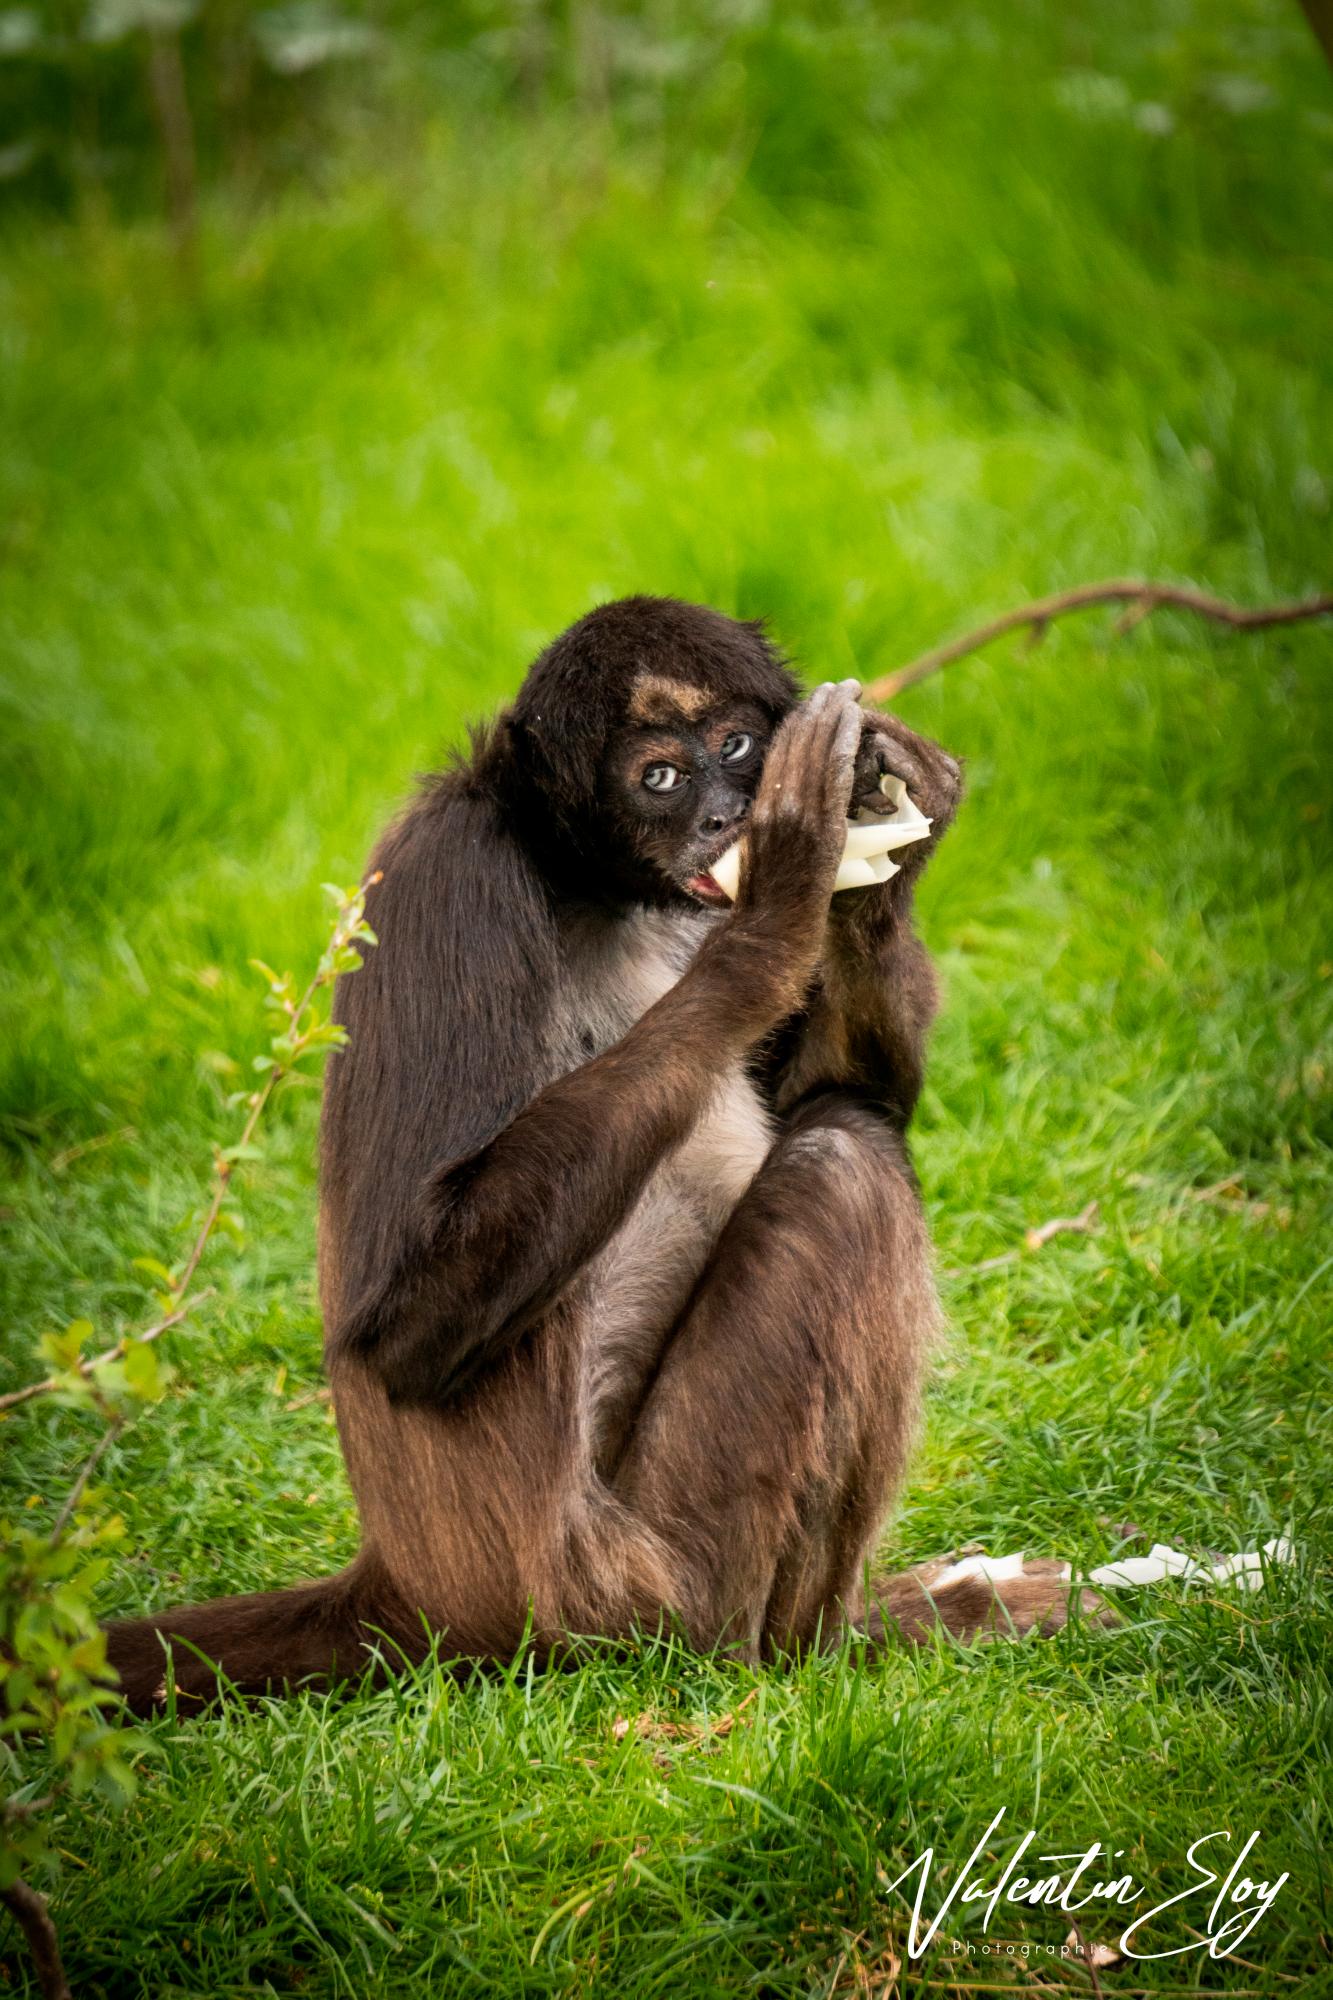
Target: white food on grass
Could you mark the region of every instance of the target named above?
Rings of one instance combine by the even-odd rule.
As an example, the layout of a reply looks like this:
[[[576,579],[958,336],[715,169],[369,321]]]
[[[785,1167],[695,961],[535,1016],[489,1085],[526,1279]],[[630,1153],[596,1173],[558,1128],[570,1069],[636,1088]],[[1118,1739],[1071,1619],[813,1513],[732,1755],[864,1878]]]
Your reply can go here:
[[[1095,1569],[1077,1581],[1101,1588],[1136,1588],[1173,1578],[1183,1582],[1234,1583],[1252,1591],[1263,1588],[1265,1567],[1291,1564],[1296,1560],[1293,1542],[1285,1535],[1268,1541],[1260,1551],[1238,1553],[1228,1557],[1194,1558],[1165,1544],[1155,1544],[1148,1555],[1127,1557]],[[969,1578],[983,1578],[1000,1584],[1024,1575],[1024,1555],[998,1557],[976,1554],[960,1560],[930,1578],[928,1587],[932,1595]],[[1072,1566],[1066,1564],[1059,1580],[1074,1582]]]
[[[1115,1588],[1136,1587],[1173,1577],[1186,1582],[1237,1583],[1250,1590],[1262,1589],[1264,1565],[1287,1565],[1295,1561],[1295,1550],[1289,1538],[1281,1536],[1267,1542],[1260,1551],[1199,1560],[1162,1544],[1155,1544],[1148,1555],[1121,1559],[1091,1572],[1086,1581],[1095,1585]]]
[[[893,807],[888,814],[848,823],[842,858],[833,885],[834,892],[886,882],[900,870],[889,857],[892,851],[928,837],[932,823],[908,796],[904,780],[885,774],[880,781],[880,789]],[[743,844],[739,840],[720,857],[708,872],[732,902],[738,893]]]

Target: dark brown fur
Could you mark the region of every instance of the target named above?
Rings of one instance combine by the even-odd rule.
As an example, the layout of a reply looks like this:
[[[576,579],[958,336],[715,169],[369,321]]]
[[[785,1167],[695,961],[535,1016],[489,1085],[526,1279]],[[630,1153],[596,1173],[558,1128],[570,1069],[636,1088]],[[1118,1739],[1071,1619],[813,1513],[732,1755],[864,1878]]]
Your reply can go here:
[[[954,760],[889,717],[861,715],[845,689],[823,689],[806,704],[760,630],[672,600],[633,599],[593,612],[551,646],[468,759],[427,787],[380,844],[369,914],[381,943],[337,997],[351,1043],[329,1071],[322,1135],[321,1285],[338,1425],[363,1524],[363,1553],[338,1579],[268,1596],[226,1600],[110,1628],[110,1655],[135,1706],[162,1698],[164,1637],[199,1648],[242,1689],[357,1670],[379,1633],[411,1656],[435,1633],[459,1656],[506,1657],[529,1635],[545,1654],[576,1633],[622,1636],[670,1618],[703,1648],[721,1643],[754,1657],[832,1637],[847,1620],[866,1620],[862,1575],[905,1463],[936,1314],[927,1233],[906,1147],[936,987],[911,921],[912,888],[960,796]],[[882,768],[902,775],[935,828],[884,887],[829,896],[850,798],[873,794]],[[949,1602],[909,1577],[884,1585],[868,1617],[914,1637],[941,1621],[962,1632],[1060,1622],[1065,1594],[1053,1581],[1000,1589],[967,1584]],[[687,887],[749,819],[748,857],[735,911],[702,908]],[[187,1695],[212,1691],[212,1669],[178,1644],[173,1673]],[[674,760],[681,797],[648,793],[644,759]]]

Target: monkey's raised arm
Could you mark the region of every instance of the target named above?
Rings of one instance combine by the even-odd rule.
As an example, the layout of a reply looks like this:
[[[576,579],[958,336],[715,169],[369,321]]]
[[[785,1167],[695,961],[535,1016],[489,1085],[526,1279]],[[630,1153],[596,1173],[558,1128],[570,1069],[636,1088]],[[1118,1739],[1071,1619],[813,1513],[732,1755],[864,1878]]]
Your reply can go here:
[[[788,1022],[768,1054],[767,1073],[775,1108],[784,1114],[812,1095],[831,1090],[851,1094],[878,1110],[900,1129],[909,1123],[922,1086],[926,1038],[937,1004],[937,987],[929,956],[914,931],[912,903],[916,882],[956,811],[962,788],[958,764],[948,753],[892,716],[869,714],[858,759],[852,802],[863,798],[873,809],[880,776],[888,773],[905,780],[910,798],[933,821],[930,839],[895,852],[901,871],[885,885],[847,891],[834,899],[818,975],[801,1013]]]
[[[326,1101],[324,1152],[326,1314],[331,1347],[361,1356],[397,1398],[437,1402],[545,1315],[622,1223],[656,1165],[693,1128],[725,1071],[799,1001],[822,941],[861,722],[846,693],[831,689],[792,714],[775,741],[756,803],[748,884],[734,913],[707,941],[682,979],[607,1052],[539,1088],[548,996],[555,986],[558,944],[550,909],[523,853],[460,785],[418,805],[377,857],[385,875],[370,913],[382,943],[340,997],[352,1044],[337,1060]]]
[[[761,1027],[734,1006],[735,984],[746,977],[735,951],[710,948],[615,1047],[548,1085],[496,1136],[467,1158],[439,1165],[428,1176],[420,1228],[379,1283],[367,1288],[336,1335],[340,1344],[370,1361],[395,1397],[438,1402],[542,1317],[614,1234],[664,1155],[690,1133],[726,1067]]]

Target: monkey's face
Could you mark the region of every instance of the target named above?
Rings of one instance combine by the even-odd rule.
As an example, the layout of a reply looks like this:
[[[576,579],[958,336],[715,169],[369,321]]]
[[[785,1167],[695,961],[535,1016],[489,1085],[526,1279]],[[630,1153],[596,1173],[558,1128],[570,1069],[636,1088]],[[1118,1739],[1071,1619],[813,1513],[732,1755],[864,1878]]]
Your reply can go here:
[[[630,867],[641,893],[653,901],[683,900],[725,906],[729,899],[708,873],[712,865],[738,837],[757,788],[774,723],[756,702],[730,700],[712,704],[703,695],[691,703],[692,715],[667,702],[640,703],[640,714],[615,733],[608,749],[605,773],[619,835],[631,858]]]

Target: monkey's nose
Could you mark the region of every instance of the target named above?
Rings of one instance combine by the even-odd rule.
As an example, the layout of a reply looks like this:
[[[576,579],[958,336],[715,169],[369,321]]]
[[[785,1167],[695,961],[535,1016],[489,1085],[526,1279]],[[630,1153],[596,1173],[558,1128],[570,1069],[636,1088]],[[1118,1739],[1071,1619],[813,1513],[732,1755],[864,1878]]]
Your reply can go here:
[[[723,813],[714,812],[701,818],[698,829],[702,835],[711,836],[739,823],[747,815],[750,803],[749,799],[740,799],[729,812]]]

